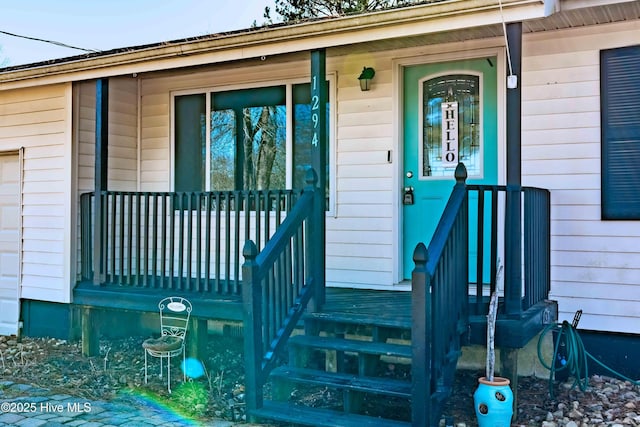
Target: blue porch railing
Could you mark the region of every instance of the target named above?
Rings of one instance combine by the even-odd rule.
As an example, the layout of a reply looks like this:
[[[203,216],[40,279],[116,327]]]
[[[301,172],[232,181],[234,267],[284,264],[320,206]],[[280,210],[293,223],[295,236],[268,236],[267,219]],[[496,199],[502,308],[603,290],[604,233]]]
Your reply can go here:
[[[470,220],[474,220],[477,234],[470,237],[471,251],[475,256],[471,263],[475,268],[471,275],[472,288],[470,294],[475,296],[470,302],[470,309],[475,314],[486,314],[490,295],[497,290],[504,299],[516,303],[500,305],[500,313],[513,317],[519,317],[525,311],[548,297],[550,289],[550,192],[545,189],[531,187],[487,185],[466,185],[469,200]],[[499,235],[500,230],[498,218],[502,216],[507,217],[507,205],[506,200],[513,196],[521,205],[520,222],[521,238],[517,239],[522,244],[518,249],[522,255],[511,258],[520,261],[522,281],[518,283],[511,282],[505,277],[503,289],[497,289],[498,268],[500,263],[498,251],[498,241],[504,242],[512,236]]]
[[[99,265],[99,284],[107,283],[130,287],[167,289],[225,295],[241,295],[242,248],[247,238],[255,241],[257,248],[263,247],[282,223],[301,194],[301,190],[267,190],[261,191],[190,192],[128,192],[106,191],[101,193],[102,203],[101,245],[94,249],[94,192],[81,195],[81,276],[84,281],[94,280],[94,265]],[[97,255],[99,262],[94,262]]]
[[[548,190],[538,188],[478,185],[466,185],[467,172],[461,163],[455,171],[456,183],[428,248],[421,242],[414,251],[415,268],[412,274],[412,345],[413,349],[412,372],[412,426],[437,425],[443,399],[450,394],[456,364],[464,336],[468,331],[470,314],[487,314],[489,296],[496,290],[502,295],[501,300],[516,302],[511,304],[500,304],[499,316],[514,319],[521,318],[526,311],[548,298],[550,287],[550,195]],[[504,281],[504,289],[497,289],[499,241],[510,237],[500,233],[499,218],[510,216],[506,199],[512,197],[519,202],[521,236],[517,236],[522,245],[516,248],[517,255],[510,257],[521,264],[522,278],[519,282]]]
[[[469,229],[468,200],[465,182],[467,176],[466,169],[461,164],[456,170],[456,183],[428,248],[422,243],[418,244],[413,255],[415,267],[412,273],[412,426],[436,426],[442,409],[438,407],[449,394],[461,345],[461,334],[465,332],[468,319],[468,233]]]
[[[324,302],[324,264],[318,261],[325,256],[322,228],[325,213],[322,192],[316,188],[317,177],[311,169],[307,176],[307,187],[276,233],[260,252],[252,240],[246,242],[244,250],[245,261],[242,268],[243,282],[245,376],[247,386],[246,401],[248,412],[263,407],[263,387],[279,355],[283,353],[287,340],[306,309],[315,310]]]

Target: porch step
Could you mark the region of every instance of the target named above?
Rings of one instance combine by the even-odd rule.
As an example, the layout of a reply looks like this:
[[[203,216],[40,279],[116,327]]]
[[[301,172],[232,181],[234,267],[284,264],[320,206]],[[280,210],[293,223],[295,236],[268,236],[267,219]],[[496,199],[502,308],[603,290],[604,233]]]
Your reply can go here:
[[[412,350],[410,345],[395,344],[369,341],[355,340],[317,336],[301,335],[291,336],[288,342],[288,346],[300,347],[304,347],[316,349],[331,350],[381,356],[393,356],[405,358],[412,358]]]
[[[387,419],[355,414],[348,414],[343,412],[325,409],[305,407],[283,402],[265,401],[263,407],[257,410],[251,411],[251,414],[261,418],[293,423],[301,425],[324,427],[409,427],[412,423]]]
[[[365,377],[356,375],[341,373],[334,373],[305,368],[298,368],[286,366],[282,366],[274,369],[270,375],[275,379],[281,379],[290,382],[321,386],[331,388],[369,393],[404,398],[409,398],[411,395],[411,382],[386,378]]]
[[[304,320],[310,320],[327,323],[357,325],[367,325],[381,327],[403,329],[411,330],[411,320],[397,317],[392,315],[386,316],[382,313],[375,314],[369,313],[316,312],[314,313],[309,313],[304,316]]]

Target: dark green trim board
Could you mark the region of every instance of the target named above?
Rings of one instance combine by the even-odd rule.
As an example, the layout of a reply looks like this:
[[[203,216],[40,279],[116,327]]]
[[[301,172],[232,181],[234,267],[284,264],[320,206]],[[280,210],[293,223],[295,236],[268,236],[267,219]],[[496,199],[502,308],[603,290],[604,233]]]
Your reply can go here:
[[[328,148],[327,139],[326,113],[327,99],[326,64],[326,53],[324,49],[311,51],[311,93],[313,136],[312,139],[312,165],[318,176],[318,187],[324,191],[326,187],[327,174],[326,171],[327,163],[325,154]]]
[[[323,201],[322,206],[316,205],[313,219],[316,223],[314,231],[318,233],[316,237],[322,250],[317,253],[317,257],[314,261],[314,277],[322,284],[315,287],[318,291],[312,302],[312,309],[317,311],[324,302],[324,295],[326,263],[325,249],[326,241],[326,219],[325,212],[326,200],[328,200],[327,187],[328,145],[327,118],[328,84],[326,78],[326,52],[323,48],[311,52],[310,57],[311,67],[311,80],[310,84],[311,94],[312,131],[312,165],[317,174],[318,180],[317,185],[320,190],[318,198]]]
[[[507,117],[506,125],[507,135],[507,161],[506,170],[507,187],[517,187],[521,185],[521,113],[522,103],[521,88],[523,83],[521,79],[522,47],[522,22],[508,24],[506,30],[508,41],[508,70],[519,78],[517,88],[507,89],[506,103]],[[506,208],[505,243],[505,282],[514,283],[520,283],[522,279],[521,256],[521,201],[519,192],[507,192]],[[522,308],[521,295],[515,293],[505,300],[506,315],[520,313]]]
[[[21,312],[23,324],[22,335],[32,337],[48,337],[67,340],[72,338],[72,313],[70,304],[55,303],[31,300],[22,300],[21,305]]]
[[[97,80],[96,85],[96,114],[95,137],[95,175],[94,190],[95,194],[99,194],[103,191],[106,191],[108,186],[108,128],[109,106],[109,80],[106,78]],[[102,223],[103,205],[101,197],[96,197],[94,201],[94,243],[93,250],[94,270],[93,285],[100,285],[101,281],[101,268],[100,263],[101,257],[102,239],[105,238],[101,225]]]
[[[640,174],[637,169],[640,164],[640,102],[640,86],[638,82],[640,78],[640,45],[621,48],[604,50],[600,54],[601,128],[601,217],[605,220],[640,220]]]

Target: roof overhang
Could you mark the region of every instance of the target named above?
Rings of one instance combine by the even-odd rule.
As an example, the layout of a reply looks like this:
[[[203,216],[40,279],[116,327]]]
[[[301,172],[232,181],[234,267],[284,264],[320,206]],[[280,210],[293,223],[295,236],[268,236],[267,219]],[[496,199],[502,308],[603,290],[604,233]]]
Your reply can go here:
[[[237,61],[283,54],[386,40],[455,32],[488,26],[494,26],[503,22],[520,22],[543,18],[565,6],[581,7],[585,0],[501,0],[501,6],[499,0],[444,0],[444,1],[358,15],[319,20],[305,23],[278,26],[274,28],[266,27],[204,37],[114,50],[93,55],[72,57],[48,62],[0,70],[0,90],[91,79]],[[622,3],[629,0],[588,0],[590,4]]]

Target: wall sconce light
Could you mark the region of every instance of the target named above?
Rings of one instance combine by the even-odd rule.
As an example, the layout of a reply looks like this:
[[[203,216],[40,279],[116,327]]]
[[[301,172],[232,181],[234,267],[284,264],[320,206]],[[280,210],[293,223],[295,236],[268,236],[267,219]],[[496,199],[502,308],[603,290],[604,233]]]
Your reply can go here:
[[[375,75],[375,71],[373,68],[369,67],[364,67],[362,72],[358,78],[360,85],[361,91],[368,91],[370,88],[370,83],[373,78]]]

